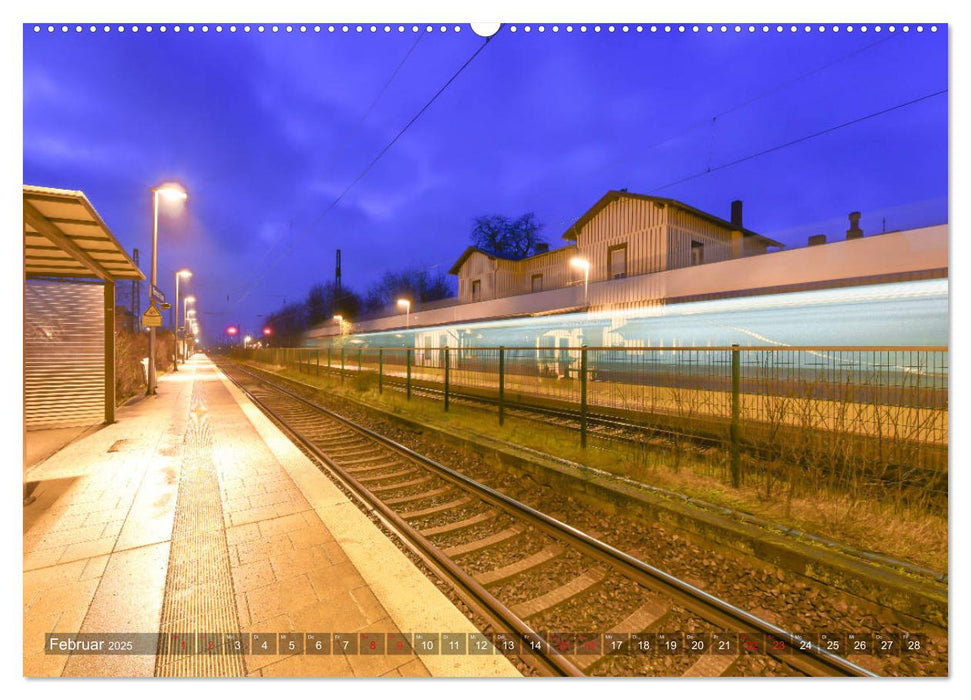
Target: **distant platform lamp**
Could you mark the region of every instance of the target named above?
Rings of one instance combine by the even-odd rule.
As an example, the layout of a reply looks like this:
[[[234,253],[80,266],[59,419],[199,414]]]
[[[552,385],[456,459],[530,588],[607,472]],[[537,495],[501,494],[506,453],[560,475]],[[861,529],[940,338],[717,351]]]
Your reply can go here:
[[[409,299],[401,298],[397,300],[397,306],[404,309],[406,314],[406,328],[410,328],[410,311],[412,303]]]
[[[179,283],[181,278],[189,279],[192,275],[191,271],[187,269],[183,269],[175,272],[175,301],[172,308],[175,317],[173,326],[174,338],[174,371],[178,371],[178,364],[180,352],[179,331],[179,302],[180,298]],[[184,324],[185,316],[184,311],[182,316]]]
[[[581,270],[584,276],[584,306],[588,306],[588,288],[589,280],[590,262],[586,259],[579,257],[575,257],[570,260],[570,265],[576,269]]]

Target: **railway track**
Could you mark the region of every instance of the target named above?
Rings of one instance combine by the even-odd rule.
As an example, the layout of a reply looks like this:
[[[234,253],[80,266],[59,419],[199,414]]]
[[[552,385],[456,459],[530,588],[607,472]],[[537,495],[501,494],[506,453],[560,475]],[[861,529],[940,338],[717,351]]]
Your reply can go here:
[[[243,367],[222,362],[219,368],[294,439],[434,573],[451,583],[459,597],[482,616],[495,634],[497,650],[517,657],[537,673],[547,675],[746,675],[873,676],[869,671],[810,642],[711,595],[624,552],[409,449]]]
[[[645,435],[678,442],[689,441],[701,447],[720,447],[724,445],[725,437],[691,432],[679,431],[669,427],[626,421],[618,417],[592,410],[587,413],[588,433],[604,439],[634,443],[643,441]],[[507,416],[533,420],[540,419],[551,424],[579,431],[581,420],[580,411],[518,402],[507,398],[504,402],[504,410]],[[472,406],[498,406],[499,399],[461,391],[452,386],[449,392],[450,403]],[[439,400],[444,397],[444,390],[415,383],[411,388],[411,395]],[[384,386],[399,393],[407,393],[406,381],[394,375],[386,375],[383,380]],[[339,376],[341,369],[321,367],[320,372]],[[346,367],[345,372],[353,376],[358,370]]]
[[[592,410],[586,416],[588,436],[600,440],[602,446],[612,442],[642,446],[649,443],[662,449],[693,450],[726,449],[727,436],[705,432],[680,430],[658,423],[648,423],[626,420],[617,416]],[[883,476],[873,478],[873,485],[883,488],[907,487],[914,490],[916,498],[929,494],[946,502],[947,494],[946,477],[939,471],[903,465],[891,465]],[[582,418],[578,410],[520,402],[506,398],[503,411],[507,417],[535,421],[580,432]],[[450,404],[480,408],[484,406],[497,407],[499,403],[497,398],[462,391],[452,387],[449,392]],[[779,457],[778,450],[763,443],[743,441],[740,449],[756,463],[767,463]],[[442,401],[445,393],[443,389],[414,382],[409,390],[412,396]],[[405,379],[389,373],[383,380],[384,388],[405,395],[408,391]],[[331,367],[319,367],[321,375],[340,376],[342,369]],[[343,369],[351,378],[359,372],[351,367]]]

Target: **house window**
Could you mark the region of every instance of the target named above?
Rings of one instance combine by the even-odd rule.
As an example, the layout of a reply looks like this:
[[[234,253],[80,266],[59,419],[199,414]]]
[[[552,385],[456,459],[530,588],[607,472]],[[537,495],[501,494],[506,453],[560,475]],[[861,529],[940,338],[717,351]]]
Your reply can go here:
[[[691,265],[701,265],[704,261],[704,246],[701,242],[695,241],[691,241]]]
[[[471,289],[472,295],[472,301],[479,301],[481,298],[481,280],[473,280]]]
[[[543,274],[533,274],[531,278],[531,292],[539,292],[543,290]]]
[[[627,243],[608,248],[608,279],[614,279],[623,278],[627,276]]]

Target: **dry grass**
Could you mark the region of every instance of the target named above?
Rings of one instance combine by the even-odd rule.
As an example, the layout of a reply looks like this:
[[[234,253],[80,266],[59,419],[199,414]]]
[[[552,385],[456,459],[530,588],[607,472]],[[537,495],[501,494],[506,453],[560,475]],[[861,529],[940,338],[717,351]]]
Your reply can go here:
[[[408,418],[448,428],[462,434],[476,434],[499,439],[708,502],[755,515],[778,524],[940,571],[948,570],[948,513],[934,500],[911,494],[903,498],[901,489],[869,488],[859,479],[848,479],[842,471],[836,478],[831,471],[805,468],[785,459],[788,453],[803,461],[813,445],[786,444],[779,457],[769,464],[746,459],[744,482],[737,489],[730,486],[727,451],[718,449],[703,450],[686,441],[665,444],[608,442],[591,436],[587,450],[580,448],[577,430],[507,416],[504,426],[499,426],[494,409],[453,404],[445,414],[441,401],[415,396],[409,402],[401,392],[388,390],[378,394],[376,375],[349,373],[344,382],[333,376],[311,376],[287,368],[253,362],[253,365]]]

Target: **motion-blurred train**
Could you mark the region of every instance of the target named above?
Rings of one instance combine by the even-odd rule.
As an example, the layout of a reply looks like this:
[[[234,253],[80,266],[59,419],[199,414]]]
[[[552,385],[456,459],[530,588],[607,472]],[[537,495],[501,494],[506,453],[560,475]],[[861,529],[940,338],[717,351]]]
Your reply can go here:
[[[486,320],[474,322],[363,333],[346,336],[343,341],[366,347],[413,347],[419,350],[445,347],[521,347],[552,348],[580,346],[634,348],[741,346],[943,346],[948,344],[948,279],[932,279],[732,298],[625,309]]]
[[[470,297],[462,276],[473,261],[461,263],[459,287],[467,291],[456,299],[354,323],[328,323],[307,333],[305,345],[316,346],[413,347],[419,352],[442,348],[513,347],[544,349],[581,346],[615,348],[750,346],[945,346],[948,342],[948,227],[944,225],[878,235],[633,276],[572,285],[530,293]],[[490,290],[501,287],[502,261],[484,261],[483,270],[476,272]],[[560,258],[579,246],[567,246]]]

